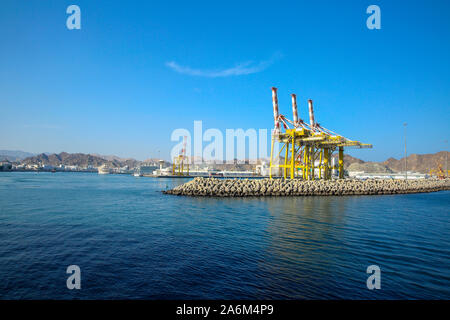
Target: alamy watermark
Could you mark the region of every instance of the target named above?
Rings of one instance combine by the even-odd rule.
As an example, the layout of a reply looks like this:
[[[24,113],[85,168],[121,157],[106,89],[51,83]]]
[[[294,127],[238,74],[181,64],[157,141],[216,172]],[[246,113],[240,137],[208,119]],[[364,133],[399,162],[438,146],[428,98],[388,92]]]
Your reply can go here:
[[[77,29],[81,29],[81,10],[79,6],[74,4],[67,6],[66,13],[71,15],[66,19],[66,25],[69,30]],[[371,15],[366,19],[366,24],[367,28],[371,30],[376,29],[381,29],[381,8],[377,5],[371,5],[366,8],[366,13]]]
[[[381,29],[381,10],[379,6],[375,5],[371,5],[366,9],[366,13],[371,15],[367,18],[366,23],[367,28],[371,30],[376,29]]]
[[[77,265],[71,265],[67,267],[66,272],[66,273],[71,275],[67,278],[66,284],[67,288],[71,290],[76,289],[81,289],[81,270],[79,266]]]
[[[172,149],[170,155],[172,160],[183,152],[189,163],[198,164],[206,162],[219,164],[224,163],[243,163],[256,164],[259,159],[266,159],[270,157],[268,146],[270,140],[267,129],[256,129],[252,128],[244,129],[240,128],[232,129],[225,129],[225,132],[215,128],[211,128],[204,130],[202,121],[194,121],[194,126],[193,135],[188,129],[180,128],[174,130],[171,135],[171,141],[179,141]],[[278,142],[274,146],[274,151],[278,152]]]
[[[66,12],[66,13],[71,15],[66,19],[66,25],[69,30],[77,29],[81,29],[81,11],[79,6],[75,5],[71,5],[67,7]]]
[[[379,266],[375,265],[370,265],[369,267],[368,265],[366,272],[367,274],[371,274],[368,278],[366,284],[368,289],[370,290],[377,289],[381,289],[381,270]]]

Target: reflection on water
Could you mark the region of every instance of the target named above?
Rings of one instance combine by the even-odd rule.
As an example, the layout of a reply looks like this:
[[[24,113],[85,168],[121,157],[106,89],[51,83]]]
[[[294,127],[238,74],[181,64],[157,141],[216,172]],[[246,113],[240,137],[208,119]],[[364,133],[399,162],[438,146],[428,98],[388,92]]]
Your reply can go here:
[[[132,176],[59,173],[51,174],[17,173],[0,173],[0,298],[54,299],[69,298],[93,299],[126,298],[166,299],[173,298],[196,299],[216,298],[277,299],[319,299],[336,298],[365,299],[422,298],[427,299],[450,298],[450,219],[448,215],[450,192],[389,196],[230,198],[195,198],[164,195],[160,191],[184,183],[188,179],[170,179],[136,178]],[[65,268],[73,262],[81,266],[83,276],[82,291],[69,293],[65,286]],[[366,288],[366,267],[372,264],[380,265],[382,275],[381,290],[371,291]]]
[[[267,230],[270,236],[270,243],[267,249],[267,255],[271,259],[265,259],[261,267],[274,277],[267,277],[275,280],[270,284],[278,290],[281,297],[290,297],[303,298],[313,293],[315,287],[326,281],[333,281],[333,278],[327,280],[326,274],[336,269],[337,255],[336,247],[340,247],[339,239],[341,238],[342,228],[345,223],[345,209],[348,198],[330,197],[298,197],[294,198],[270,198],[266,200],[268,210],[272,218],[267,226]],[[280,268],[284,275],[284,280],[281,284],[276,276],[280,272]],[[286,293],[286,287],[291,291]],[[316,272],[311,272],[312,268]]]

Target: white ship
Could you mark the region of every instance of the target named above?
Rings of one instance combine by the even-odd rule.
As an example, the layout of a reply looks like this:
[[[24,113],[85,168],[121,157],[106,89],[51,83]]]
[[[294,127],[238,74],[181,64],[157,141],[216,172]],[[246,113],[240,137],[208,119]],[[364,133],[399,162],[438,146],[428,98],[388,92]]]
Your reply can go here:
[[[214,169],[206,167],[207,168],[199,168],[191,169],[186,173],[185,177],[219,177],[238,178],[253,177],[258,175],[255,172],[251,171],[229,171],[225,170],[221,171]],[[172,167],[165,167],[167,168],[157,169],[152,173],[156,176],[173,176]]]
[[[138,171],[140,170],[138,170],[134,172],[133,175],[135,177],[141,177],[144,175]]]
[[[172,175],[172,169],[171,167],[161,168],[160,166],[160,168],[153,171],[153,175],[156,176],[168,176]]]
[[[223,170],[225,171],[221,171],[217,172],[217,176],[227,177],[232,178],[238,178],[253,177],[258,175],[255,172],[251,171],[231,171]]]
[[[101,166],[97,168],[98,170],[98,174],[109,174],[111,173],[111,169],[104,164],[104,165]]]
[[[154,172],[158,167],[153,165],[147,164],[143,165],[139,166],[141,167],[136,168],[133,174],[133,176],[138,177],[147,176],[151,176],[155,173]]]

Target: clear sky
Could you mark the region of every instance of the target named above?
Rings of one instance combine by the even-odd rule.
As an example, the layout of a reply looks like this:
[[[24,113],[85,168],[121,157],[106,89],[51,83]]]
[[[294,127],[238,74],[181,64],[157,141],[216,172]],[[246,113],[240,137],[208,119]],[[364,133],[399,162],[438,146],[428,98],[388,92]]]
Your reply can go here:
[[[313,99],[317,122],[345,136],[374,144],[374,149],[354,151],[350,154],[366,160],[379,161],[403,155],[403,123],[408,122],[408,153],[433,153],[447,148],[443,140],[449,139],[450,78],[450,1],[210,1],[58,1],[2,0],[0,11],[0,148],[33,152],[75,152],[109,154],[140,159],[160,156],[169,159],[170,149],[177,143],[169,141],[172,131],[177,128],[193,129],[193,120],[203,120],[203,128],[268,128],[273,128],[271,86],[278,87],[280,112],[291,118],[290,93],[297,93],[300,118],[307,119],[307,99]],[[366,8],[373,3],[381,8],[381,30],[368,30]],[[81,30],[67,30],[67,6],[77,4],[81,10]]]

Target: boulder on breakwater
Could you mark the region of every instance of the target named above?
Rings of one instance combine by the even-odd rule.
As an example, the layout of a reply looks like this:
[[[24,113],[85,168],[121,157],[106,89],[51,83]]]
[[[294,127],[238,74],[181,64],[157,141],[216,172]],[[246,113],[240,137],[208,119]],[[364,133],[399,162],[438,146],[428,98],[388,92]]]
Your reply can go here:
[[[446,190],[450,190],[450,179],[441,180],[435,179],[406,180],[400,179],[376,179],[360,180],[356,179],[324,180],[305,181],[298,179],[289,180],[279,179],[229,179],[207,178],[198,177],[186,183],[169,190],[163,191],[164,194],[191,196],[222,197],[241,197],[264,196],[320,196],[365,195],[402,194],[412,193],[431,192]]]

